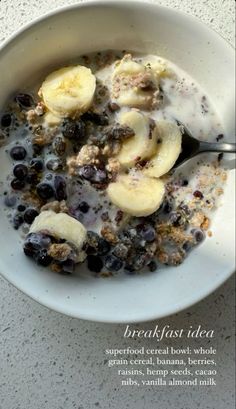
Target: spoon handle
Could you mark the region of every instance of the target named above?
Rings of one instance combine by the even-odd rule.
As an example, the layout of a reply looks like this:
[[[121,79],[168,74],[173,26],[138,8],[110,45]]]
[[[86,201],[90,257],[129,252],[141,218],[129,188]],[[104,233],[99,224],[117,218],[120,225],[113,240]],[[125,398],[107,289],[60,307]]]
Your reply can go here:
[[[198,149],[199,154],[201,152],[221,152],[236,153],[236,144],[234,143],[213,143],[203,142],[201,141],[199,145],[199,151]]]

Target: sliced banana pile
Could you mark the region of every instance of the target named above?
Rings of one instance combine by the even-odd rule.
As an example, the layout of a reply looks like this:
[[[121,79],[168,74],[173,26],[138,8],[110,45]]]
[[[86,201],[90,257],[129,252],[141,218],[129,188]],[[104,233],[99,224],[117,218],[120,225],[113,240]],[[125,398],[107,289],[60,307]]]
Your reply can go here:
[[[87,232],[84,226],[78,221],[72,217],[64,213],[56,213],[50,210],[41,212],[39,216],[36,217],[30,229],[29,233],[36,233],[42,231],[46,231],[52,236],[58,239],[64,239],[69,243],[73,244],[79,252],[82,248],[82,247],[86,240]]]
[[[149,109],[155,105],[158,93],[159,93],[159,82],[158,77],[152,69],[147,66],[146,67],[142,64],[134,61],[130,55],[127,55],[116,64],[112,78],[112,99],[121,106],[135,107],[138,108]]]
[[[48,118],[49,122],[56,121],[56,118],[73,117],[88,110],[93,101],[96,85],[96,78],[92,73],[90,69],[80,65],[76,66],[71,66],[60,69],[49,74],[43,83],[38,94],[42,97],[44,103],[50,114]]]
[[[117,157],[123,167],[129,173],[119,175],[116,181],[109,185],[107,191],[110,200],[123,211],[133,216],[141,217],[150,215],[159,208],[164,198],[165,190],[163,181],[158,178],[168,172],[173,166],[181,151],[181,143],[182,139],[180,130],[176,124],[163,121],[158,122],[150,126],[149,120],[144,114],[139,111],[133,110],[120,115],[119,122],[127,125],[134,130],[135,135],[127,140],[125,140]],[[141,171],[134,171],[135,164],[143,159],[148,161],[146,165]]]

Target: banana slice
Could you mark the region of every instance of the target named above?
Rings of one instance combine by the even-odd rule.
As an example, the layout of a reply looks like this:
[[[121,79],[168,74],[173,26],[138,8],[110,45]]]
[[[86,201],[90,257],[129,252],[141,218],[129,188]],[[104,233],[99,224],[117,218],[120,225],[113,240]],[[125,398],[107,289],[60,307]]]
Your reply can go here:
[[[39,94],[43,99],[44,103],[50,112],[52,112],[55,116],[64,117],[71,117],[78,113],[82,113],[88,110],[92,103],[96,86],[96,79],[91,70],[83,66],[77,65],[79,66],[73,66],[62,68],[52,73],[46,78],[41,87]]]
[[[135,135],[124,141],[122,145],[121,149],[117,157],[121,165],[126,166],[134,166],[138,160],[142,160],[151,157],[155,153],[157,144],[156,132],[155,131],[155,125],[152,130],[152,125],[153,125],[145,115],[139,111],[132,110],[122,114],[119,118],[119,123],[122,125],[126,125],[135,131]]]
[[[112,99],[121,106],[126,106],[146,109],[150,109],[156,102],[158,92],[158,81],[156,76],[151,69],[147,68],[143,65],[132,60],[131,56],[127,54],[115,67],[112,79]]]
[[[167,173],[174,165],[181,151],[181,147],[182,137],[181,132],[178,126],[173,123],[169,123],[165,121],[157,122],[157,131],[158,137],[157,141],[160,140],[155,156],[150,160],[146,168],[144,168],[143,172],[145,176],[153,177],[157,178]]]
[[[86,239],[87,233],[85,228],[80,222],[68,215],[64,213],[56,213],[50,210],[41,212],[39,216],[36,217],[30,229],[29,233],[35,233],[43,230],[49,232],[49,234],[59,239],[64,239],[75,246],[79,250],[81,249]]]
[[[107,191],[109,197],[112,202],[123,211],[133,216],[139,217],[150,215],[158,209],[163,200],[165,191],[164,183],[160,180],[143,176],[140,172],[134,174],[124,175],[120,175],[116,182],[109,184]]]

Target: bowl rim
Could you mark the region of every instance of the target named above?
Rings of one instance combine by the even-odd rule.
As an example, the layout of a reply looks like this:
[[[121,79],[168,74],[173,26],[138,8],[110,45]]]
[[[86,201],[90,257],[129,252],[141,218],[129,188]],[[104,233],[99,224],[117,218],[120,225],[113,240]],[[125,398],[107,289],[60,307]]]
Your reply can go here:
[[[231,269],[230,267],[228,272],[220,278],[212,289],[204,289],[193,297],[192,295],[180,304],[171,305],[171,307],[165,309],[162,313],[157,311],[146,313],[144,317],[139,315],[131,320],[125,317],[123,319],[114,317],[112,318],[99,315],[95,313],[78,312],[78,313],[71,311],[70,307],[66,308],[62,305],[58,305],[52,298],[50,301],[44,300],[44,296],[39,298],[28,289],[27,290],[13,279],[9,278],[4,273],[4,268],[0,270],[0,274],[4,279],[10,283],[16,288],[29,297],[43,306],[49,309],[70,317],[96,322],[111,323],[115,324],[122,323],[131,323],[146,322],[171,316],[187,309],[196,304],[215,291],[235,273],[235,266]],[[181,10],[161,5],[145,0],[87,0],[86,2],[76,3],[69,5],[65,5],[57,7],[37,17],[9,35],[0,45],[0,58],[3,51],[16,39],[36,25],[52,17],[74,9],[110,6],[128,7],[143,6],[163,10],[178,17],[187,19],[196,25],[201,26],[217,39],[224,43],[231,53],[236,49],[220,34],[204,22],[200,20],[196,17]],[[2,261],[0,258],[0,265]]]

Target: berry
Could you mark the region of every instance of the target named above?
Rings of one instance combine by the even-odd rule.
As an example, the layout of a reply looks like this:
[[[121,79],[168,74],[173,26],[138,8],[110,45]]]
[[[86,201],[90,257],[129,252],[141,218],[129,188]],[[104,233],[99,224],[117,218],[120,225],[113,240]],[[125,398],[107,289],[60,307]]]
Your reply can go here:
[[[106,255],[108,253],[109,253],[111,247],[109,242],[106,240],[102,238],[99,238],[98,245],[97,254],[101,256]]]
[[[118,271],[122,268],[123,264],[122,260],[113,255],[108,255],[105,259],[105,265],[108,270],[114,271]]]
[[[11,185],[12,189],[16,190],[20,190],[24,188],[25,186],[25,182],[21,180],[17,179],[13,179],[11,182]]]
[[[103,267],[103,262],[100,257],[98,257],[94,255],[88,255],[87,260],[87,265],[89,270],[93,272],[99,273]]]
[[[88,212],[90,207],[87,202],[84,201],[80,203],[78,207],[78,208],[82,213],[86,213]]]
[[[65,138],[70,139],[76,139],[74,140],[83,139],[85,136],[85,126],[82,120],[78,121],[76,121],[68,120],[64,122],[62,128],[62,133]]]
[[[18,204],[17,210],[20,212],[24,212],[26,208],[24,205],[20,204],[19,206]]]
[[[66,184],[65,180],[62,176],[56,175],[54,181],[55,192],[55,196],[56,200],[60,201],[62,200],[66,200],[67,198],[66,188]]]
[[[205,236],[204,232],[200,229],[199,229],[195,228],[197,229],[192,229],[191,232],[193,235],[197,243],[198,243],[202,242],[205,238]]]
[[[37,185],[39,182],[39,178],[38,174],[34,171],[30,171],[26,177],[26,182],[31,185]]]
[[[37,263],[42,266],[46,267],[50,265],[53,259],[52,258],[52,257],[47,254],[47,250],[45,249],[44,249],[40,251],[36,258]]]
[[[16,178],[20,180],[24,180],[26,177],[28,173],[28,169],[27,166],[26,166],[22,164],[19,164],[15,166],[13,170],[13,173]]]
[[[38,254],[40,250],[45,249],[49,247],[53,240],[53,238],[49,236],[42,233],[30,233],[26,238],[24,245],[24,251],[27,256],[34,257]]]
[[[156,233],[154,228],[150,225],[146,224],[142,225],[137,226],[138,231],[141,238],[147,242],[152,242],[154,241],[156,237]]]
[[[4,199],[4,204],[8,207],[14,207],[16,203],[17,199],[16,200],[16,196],[12,195],[12,196],[7,195]]]
[[[13,147],[10,151],[10,155],[14,161],[15,159],[16,161],[25,159],[27,153],[24,147],[22,146],[17,146]]]
[[[1,126],[4,127],[9,127],[11,125],[12,119],[11,114],[4,114],[1,119]]]
[[[75,262],[73,260],[69,259],[68,259],[61,263],[61,264],[63,271],[67,273],[73,273],[75,269]]]
[[[125,273],[129,275],[133,275],[135,274],[135,270],[133,266],[130,264],[126,264],[125,267]]]
[[[24,221],[29,224],[32,224],[34,220],[38,215],[39,214],[37,210],[30,208],[26,210],[24,214]]]
[[[33,144],[32,147],[33,151],[33,155],[35,156],[40,155],[43,149],[43,146],[35,144]]]
[[[13,223],[14,229],[18,230],[18,229],[23,222],[24,222],[23,218],[21,214],[16,214],[14,218],[13,219]]]
[[[186,241],[183,245],[183,249],[185,252],[189,252],[192,248],[193,247],[193,243],[189,241]]]
[[[172,206],[170,202],[169,201],[165,201],[167,202],[164,202],[163,206],[162,210],[163,208],[163,212],[168,214],[169,213],[172,211]]]
[[[40,172],[42,171],[44,166],[42,160],[38,159],[39,158],[35,158],[31,160],[30,164],[30,168],[36,171],[36,172]]]
[[[21,93],[20,93],[15,97],[15,101],[22,107],[25,108],[29,108],[34,105],[34,103],[33,99],[30,95]]]
[[[51,185],[50,185],[46,183],[40,183],[39,185],[38,183],[36,190],[38,195],[41,199],[46,200],[52,198],[54,195],[54,191]]]
[[[152,272],[156,271],[157,267],[157,265],[155,261],[153,259],[148,265],[149,270]]]
[[[109,122],[108,117],[107,115],[103,114],[96,113],[96,112],[89,111],[84,114],[83,113],[82,117],[81,117],[83,121],[89,121],[95,124],[96,125],[108,125]]]
[[[96,170],[94,166],[90,165],[86,165],[82,166],[79,170],[79,175],[83,177],[84,179],[88,180],[92,180],[94,177],[96,173]]]

